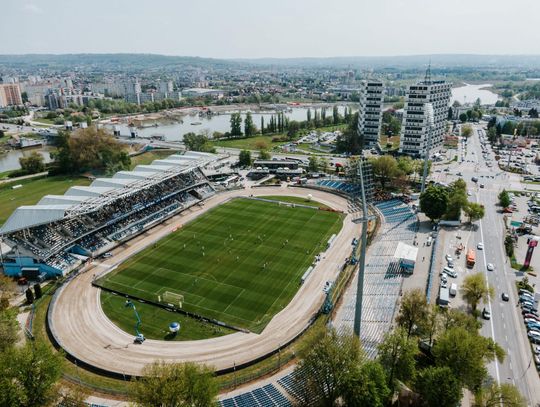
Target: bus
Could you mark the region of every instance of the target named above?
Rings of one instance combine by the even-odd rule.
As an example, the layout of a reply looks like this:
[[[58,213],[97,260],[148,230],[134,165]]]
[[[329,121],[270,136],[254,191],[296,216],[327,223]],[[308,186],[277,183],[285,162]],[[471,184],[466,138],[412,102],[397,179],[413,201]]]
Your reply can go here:
[[[466,256],[466,264],[468,268],[473,268],[475,264],[475,252],[473,249],[469,249]]]

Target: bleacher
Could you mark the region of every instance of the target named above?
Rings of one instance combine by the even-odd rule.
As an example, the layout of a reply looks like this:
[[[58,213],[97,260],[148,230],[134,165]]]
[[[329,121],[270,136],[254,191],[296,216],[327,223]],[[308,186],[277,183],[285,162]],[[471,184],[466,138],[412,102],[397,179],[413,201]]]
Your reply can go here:
[[[225,407],[258,407],[256,406],[265,407],[288,407],[292,406],[289,400],[272,384],[268,384],[260,388],[226,399],[220,400],[220,406]]]
[[[398,261],[394,258],[395,248],[399,241],[412,242],[418,229],[416,217],[410,207],[398,199],[378,203],[374,206],[380,211],[384,219],[383,227],[371,245],[366,261],[364,277],[364,287],[361,342],[369,358],[374,358],[377,354],[377,347],[384,335],[390,328],[397,305],[403,280],[402,272]],[[353,328],[356,299],[356,277],[344,297],[341,318],[334,323],[339,332],[349,331]]]
[[[316,185],[324,188],[337,190],[344,193],[351,194],[359,194],[359,186],[343,181],[337,180],[330,180],[324,179],[326,180],[321,180],[317,181]]]
[[[77,246],[79,254],[83,253],[87,256],[94,256],[110,248],[117,241],[126,239],[202,200],[214,194],[215,190],[198,166],[201,162],[200,153],[190,153],[184,156],[171,156],[171,164],[161,165],[156,161],[140,170],[122,171],[112,178],[98,178],[88,187],[72,187],[62,196],[48,195],[36,205],[19,207],[2,227],[3,235],[14,245],[16,244],[23,256],[32,256],[40,263],[46,264],[62,272],[68,271],[76,265],[79,259],[69,254],[71,248]],[[206,157],[202,162],[210,162],[211,158]]]

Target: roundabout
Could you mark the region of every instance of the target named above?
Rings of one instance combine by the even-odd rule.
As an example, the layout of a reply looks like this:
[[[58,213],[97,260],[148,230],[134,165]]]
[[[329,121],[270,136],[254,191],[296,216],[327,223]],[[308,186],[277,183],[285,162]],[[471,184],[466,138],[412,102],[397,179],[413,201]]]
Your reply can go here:
[[[147,339],[141,344],[134,343],[133,334],[123,331],[108,318],[101,307],[100,289],[91,285],[93,280],[106,274],[131,257],[207,211],[235,197],[260,196],[287,196],[306,198],[307,190],[302,188],[253,188],[222,193],[209,198],[202,207],[183,213],[116,249],[111,258],[94,262],[58,290],[49,308],[47,322],[50,335],[69,357],[90,368],[109,375],[139,376],[146,365],[157,360],[168,362],[195,362],[209,365],[219,372],[225,372],[260,360],[291,342],[307,328],[323,304],[325,297],[322,288],[326,281],[335,279],[351,250],[350,242],[358,233],[358,226],[352,223],[351,215],[347,214],[343,222],[343,226],[329,249],[315,267],[310,277],[299,288],[290,302],[270,320],[261,333],[241,332],[201,340],[171,341]],[[309,190],[313,200],[346,213],[347,209],[347,199],[330,193],[317,190]],[[171,313],[169,330],[181,333],[184,328],[181,324],[175,325],[177,313]]]

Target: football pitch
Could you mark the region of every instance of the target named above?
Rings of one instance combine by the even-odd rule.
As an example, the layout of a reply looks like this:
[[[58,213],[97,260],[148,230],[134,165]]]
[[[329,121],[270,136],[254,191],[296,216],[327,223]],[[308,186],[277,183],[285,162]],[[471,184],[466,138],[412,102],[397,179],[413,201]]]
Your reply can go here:
[[[208,211],[191,222],[131,258],[97,282],[101,286],[146,300],[157,301],[166,291],[184,295],[183,310],[255,332],[261,332],[275,314],[287,305],[300,286],[300,278],[312,262],[315,255],[326,249],[326,244],[331,235],[338,233],[342,225],[343,215],[339,213],[248,199],[234,199]]]

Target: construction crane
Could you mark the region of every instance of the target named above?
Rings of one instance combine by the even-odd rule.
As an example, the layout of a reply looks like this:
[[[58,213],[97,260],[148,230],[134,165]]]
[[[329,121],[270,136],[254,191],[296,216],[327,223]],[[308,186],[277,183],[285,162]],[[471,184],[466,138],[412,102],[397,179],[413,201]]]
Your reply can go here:
[[[129,307],[133,309],[136,319],[136,323],[135,327],[136,335],[134,342],[138,344],[142,344],[145,340],[145,338],[143,334],[139,331],[139,328],[142,322],[140,317],[137,311],[135,306],[131,300],[127,299],[125,305],[127,307]]]

